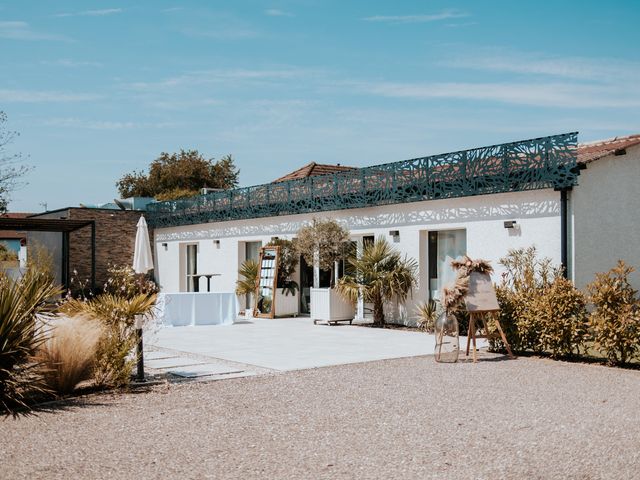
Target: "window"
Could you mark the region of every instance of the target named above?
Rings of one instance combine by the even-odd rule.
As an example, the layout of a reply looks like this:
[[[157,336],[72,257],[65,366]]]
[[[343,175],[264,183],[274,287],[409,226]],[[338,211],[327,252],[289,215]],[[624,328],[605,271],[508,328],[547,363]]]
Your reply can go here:
[[[198,246],[197,244],[186,245],[186,276],[187,292],[199,292],[199,278],[197,275],[197,268]]]
[[[430,298],[440,300],[443,288],[454,283],[456,278],[456,273],[451,266],[451,261],[460,258],[466,254],[467,245],[466,238],[466,230],[450,230],[444,231],[429,232],[428,239],[428,260],[429,280]]]

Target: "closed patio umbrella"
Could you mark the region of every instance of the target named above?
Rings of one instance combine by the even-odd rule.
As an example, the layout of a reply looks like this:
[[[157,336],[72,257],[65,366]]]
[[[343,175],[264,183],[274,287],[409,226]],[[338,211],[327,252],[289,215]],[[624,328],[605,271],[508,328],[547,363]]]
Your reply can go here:
[[[137,224],[133,264],[133,268],[136,273],[141,273],[143,274],[154,268],[149,236],[147,224],[144,216],[141,216]]]
[[[134,253],[133,266],[134,271],[139,274],[144,274],[154,268],[149,236],[147,224],[145,218],[142,214],[137,224],[137,228]],[[144,369],[143,348],[142,329],[141,322],[137,323],[136,327],[137,341],[137,381],[142,382],[145,380]]]

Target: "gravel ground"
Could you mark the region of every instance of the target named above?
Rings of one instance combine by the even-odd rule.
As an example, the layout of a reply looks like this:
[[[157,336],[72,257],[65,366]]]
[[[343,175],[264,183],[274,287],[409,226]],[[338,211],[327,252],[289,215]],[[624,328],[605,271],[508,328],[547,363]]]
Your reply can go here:
[[[163,385],[145,393],[93,395],[52,411],[39,411],[36,416],[0,420],[0,478],[92,479],[211,478],[265,479],[368,478],[624,479],[640,478],[640,372],[530,358],[449,365],[436,365],[432,357],[417,357],[217,381]]]

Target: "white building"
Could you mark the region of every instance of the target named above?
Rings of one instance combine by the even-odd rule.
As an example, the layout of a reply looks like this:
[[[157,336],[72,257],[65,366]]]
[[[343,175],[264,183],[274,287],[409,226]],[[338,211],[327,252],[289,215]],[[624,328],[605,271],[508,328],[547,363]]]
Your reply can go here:
[[[164,293],[183,292],[193,289],[193,274],[198,275],[200,291],[206,290],[206,275],[216,274],[209,279],[212,292],[233,292],[240,264],[247,258],[256,258],[259,248],[275,237],[292,239],[300,228],[315,218],[333,218],[350,230],[352,240],[361,243],[369,238],[384,236],[404,254],[419,261],[418,287],[406,305],[394,310],[397,322],[412,319],[416,304],[435,296],[452,278],[449,260],[463,254],[490,260],[496,269],[496,281],[501,273],[498,261],[511,249],[535,245],[540,255],[567,266],[567,274],[582,288],[592,279],[595,272],[611,269],[619,257],[640,268],[639,223],[640,199],[635,186],[640,177],[640,135],[577,146],[577,134],[566,134],[358,169],[311,164],[270,184],[210,194],[183,201],[163,202],[150,206],[149,221],[154,228],[157,279]],[[296,277],[302,292],[295,311],[308,313],[314,271],[302,262]]]

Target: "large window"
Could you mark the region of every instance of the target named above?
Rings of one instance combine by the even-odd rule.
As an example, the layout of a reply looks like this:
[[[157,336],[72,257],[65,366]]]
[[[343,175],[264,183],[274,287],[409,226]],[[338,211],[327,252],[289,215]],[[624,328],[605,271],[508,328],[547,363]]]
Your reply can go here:
[[[456,278],[456,273],[451,266],[451,260],[459,259],[466,254],[467,249],[466,234],[466,230],[429,231],[428,242],[428,257],[430,297],[433,299],[440,299],[442,294],[442,289],[446,286],[453,284]]]
[[[199,292],[199,277],[197,277],[197,268],[198,246],[197,244],[186,245],[186,283],[188,292]]]

